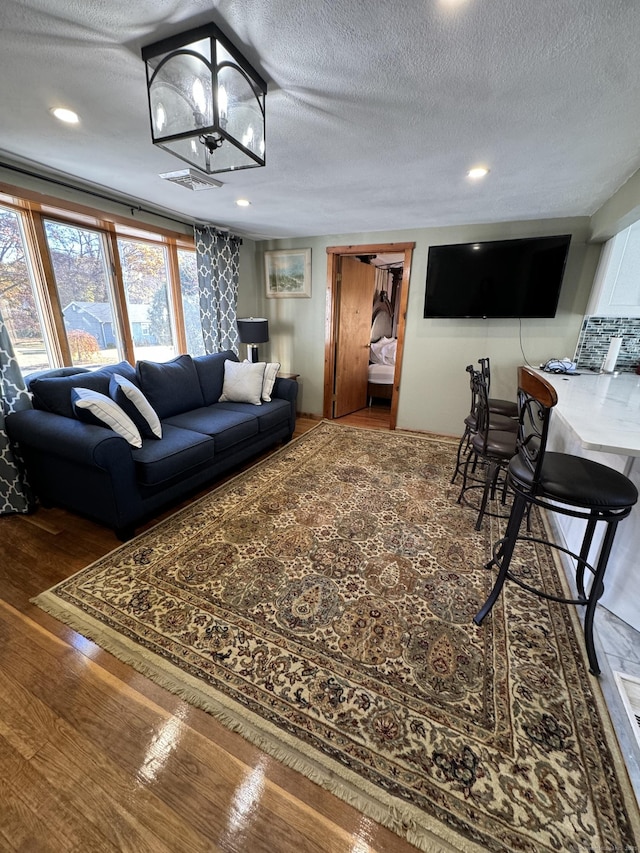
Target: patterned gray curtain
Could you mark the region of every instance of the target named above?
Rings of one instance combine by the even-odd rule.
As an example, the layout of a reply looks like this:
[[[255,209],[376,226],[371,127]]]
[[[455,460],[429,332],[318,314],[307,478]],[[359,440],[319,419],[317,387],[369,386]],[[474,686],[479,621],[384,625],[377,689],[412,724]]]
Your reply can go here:
[[[13,412],[32,407],[14,352],[8,331],[0,313],[0,515],[12,513],[21,513],[28,512],[34,508],[34,500],[15,449],[11,447],[5,430],[5,417]]]
[[[205,352],[208,354],[230,349],[237,354],[239,342],[236,325],[236,316],[239,269],[239,248],[242,242],[239,238],[220,231],[212,226],[194,226],[198,277],[200,313]]]

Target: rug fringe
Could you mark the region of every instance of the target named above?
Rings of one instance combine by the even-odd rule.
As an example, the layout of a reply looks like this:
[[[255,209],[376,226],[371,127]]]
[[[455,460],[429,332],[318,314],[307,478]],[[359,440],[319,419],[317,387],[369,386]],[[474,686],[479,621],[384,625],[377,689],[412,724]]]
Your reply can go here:
[[[59,603],[50,589],[31,599],[32,603],[96,643],[102,648],[152,681],[190,704],[208,713],[230,730],[235,732],[278,761],[309,779],[375,821],[404,838],[424,853],[485,853],[486,849],[477,845],[439,823],[435,832],[424,824],[430,818],[417,807],[403,803],[389,795],[389,802],[380,802],[381,791],[373,785],[337,763],[323,756],[322,763],[315,760],[311,750],[304,749],[290,736],[263,720],[256,723],[249,719],[251,712],[229,699],[234,708],[227,708],[221,696],[217,699],[187,681],[196,681],[154,654],[136,645],[135,652],[129,652],[121,635],[94,621],[76,608]],[[327,762],[332,764],[332,769],[326,769]],[[281,743],[273,742],[276,737]]]

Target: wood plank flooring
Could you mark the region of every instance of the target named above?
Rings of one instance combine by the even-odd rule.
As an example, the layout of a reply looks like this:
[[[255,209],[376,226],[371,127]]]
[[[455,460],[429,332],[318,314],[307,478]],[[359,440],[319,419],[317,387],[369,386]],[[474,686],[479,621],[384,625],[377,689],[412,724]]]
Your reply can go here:
[[[408,853],[416,849],[299,774],[283,766],[206,714],[167,692],[31,604],[30,598],[115,548],[120,543],[111,531],[59,509],[39,509],[34,515],[0,517],[0,851],[73,851],[134,851],[140,853],[215,851],[250,853]],[[388,408],[380,407],[345,417],[341,422],[376,428],[388,428]],[[317,421],[299,418],[297,435],[312,427]]]

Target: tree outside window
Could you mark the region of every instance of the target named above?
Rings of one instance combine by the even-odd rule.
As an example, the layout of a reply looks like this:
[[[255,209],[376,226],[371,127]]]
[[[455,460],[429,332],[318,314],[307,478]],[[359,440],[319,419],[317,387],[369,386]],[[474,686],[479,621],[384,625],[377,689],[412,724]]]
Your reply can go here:
[[[40,308],[35,296],[32,272],[29,263],[19,216],[12,210],[0,207],[0,310],[12,340],[17,361],[23,373],[50,367],[52,362],[45,338]]]

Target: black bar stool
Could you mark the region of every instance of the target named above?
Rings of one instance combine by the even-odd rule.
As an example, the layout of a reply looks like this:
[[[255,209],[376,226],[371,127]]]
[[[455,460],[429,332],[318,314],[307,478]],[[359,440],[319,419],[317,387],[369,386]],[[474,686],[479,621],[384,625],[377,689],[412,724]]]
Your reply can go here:
[[[464,472],[468,456],[471,451],[471,440],[478,431],[478,408],[479,404],[478,391],[478,385],[476,381],[476,376],[479,372],[484,381],[484,374],[480,371],[476,371],[472,365],[468,365],[465,369],[470,375],[471,405],[469,413],[464,422],[464,430],[457,449],[454,471],[450,482],[453,484],[458,474]],[[493,430],[502,430],[516,433],[517,428],[517,422],[515,418],[490,411],[489,428]]]
[[[517,418],[518,414],[518,402],[499,398],[492,398],[490,394],[491,377],[490,364],[490,357],[479,359],[480,369],[485,380],[489,402],[489,409],[492,413],[512,418]]]
[[[457,503],[462,503],[468,490],[481,489],[482,493],[475,529],[480,530],[485,514],[496,515],[486,509],[489,497],[494,498],[497,489],[500,473],[505,471],[509,462],[516,452],[516,441],[517,421],[492,414],[489,410],[489,404],[485,380],[482,371],[472,370],[472,380],[473,393],[477,403],[476,414],[476,432],[469,440],[469,449],[462,467],[463,481]],[[506,477],[503,476],[502,495],[503,505],[506,499]],[[485,475],[481,478],[474,475],[479,462]],[[504,428],[494,428],[497,418]]]
[[[600,672],[593,640],[593,622],[597,603],[604,591],[604,577],[618,523],[629,515],[638,498],[637,488],[626,476],[605,465],[574,455],[546,451],[550,417],[557,400],[555,389],[543,378],[527,367],[520,367],[518,371],[518,401],[519,409],[517,453],[508,466],[508,478],[514,497],[505,537],[494,547],[494,556],[485,568],[497,566],[499,570],[494,586],[486,602],[474,618],[475,624],[480,625],[495,603],[507,578],[530,592],[552,601],[586,607],[584,627],[585,643],[591,673],[597,676]],[[555,596],[533,587],[517,577],[509,569],[517,541],[530,541],[548,545],[570,555],[576,562],[576,585],[578,597],[574,599]],[[522,520],[532,504],[549,511],[587,520],[579,555],[555,543],[519,533]],[[596,526],[601,521],[606,527],[595,567],[588,561]],[[594,575],[588,592],[585,588],[585,569]]]

